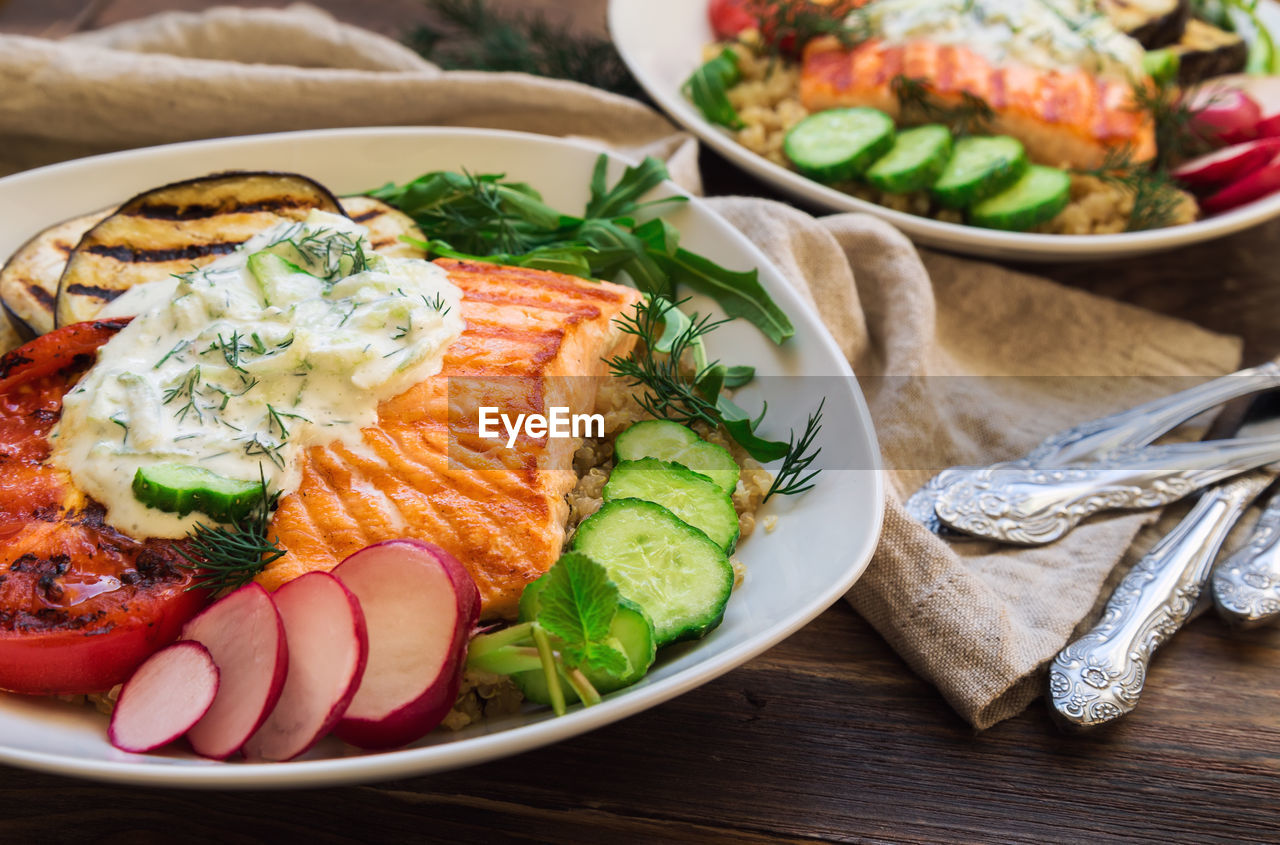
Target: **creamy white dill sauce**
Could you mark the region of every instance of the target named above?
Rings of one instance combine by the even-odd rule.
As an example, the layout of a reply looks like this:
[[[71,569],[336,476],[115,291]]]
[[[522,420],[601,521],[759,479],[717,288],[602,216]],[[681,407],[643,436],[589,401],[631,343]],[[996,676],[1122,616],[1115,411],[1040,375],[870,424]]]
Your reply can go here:
[[[861,18],[878,38],[892,45],[920,41],[966,47],[997,65],[1017,63],[1050,70],[1080,68],[1096,76],[1124,80],[1138,80],[1145,77],[1142,64],[1144,50],[1138,42],[1119,31],[1091,0],[875,0],[852,14]]]
[[[366,229],[343,217],[314,211],[305,222],[279,225],[258,235],[235,252],[177,279],[137,287],[114,302],[107,314],[140,314],[100,349],[97,363],[64,399],[62,418],[51,434],[54,462],[69,471],[77,486],[107,507],[107,523],[135,537],[181,537],[206,517],[198,512],[182,517],[142,505],[131,491],[137,469],[165,462],[197,466],[229,478],[256,482],[262,472],[271,491],[291,492],[301,480],[295,457],[304,447],[336,441],[356,444],[361,428],[375,422],[377,405],[440,371],[446,348],[463,333],[459,293],[441,268],[423,260],[382,257],[368,249]]]

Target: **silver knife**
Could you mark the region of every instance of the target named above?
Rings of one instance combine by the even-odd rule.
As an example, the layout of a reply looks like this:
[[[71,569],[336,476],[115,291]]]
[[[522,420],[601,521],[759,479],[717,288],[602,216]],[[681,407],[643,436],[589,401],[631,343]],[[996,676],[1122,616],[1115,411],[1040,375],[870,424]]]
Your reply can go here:
[[[1120,448],[1146,445],[1196,415],[1238,397],[1280,386],[1280,363],[1268,363],[1217,378],[1189,389],[1101,418],[1086,422],[1048,437],[1021,459],[992,466],[1025,467],[1062,464],[1097,459]],[[909,514],[936,534],[956,539],[968,536],[949,528],[938,518],[935,507],[939,493],[963,475],[983,467],[953,467],[942,471],[909,497],[905,505]]]

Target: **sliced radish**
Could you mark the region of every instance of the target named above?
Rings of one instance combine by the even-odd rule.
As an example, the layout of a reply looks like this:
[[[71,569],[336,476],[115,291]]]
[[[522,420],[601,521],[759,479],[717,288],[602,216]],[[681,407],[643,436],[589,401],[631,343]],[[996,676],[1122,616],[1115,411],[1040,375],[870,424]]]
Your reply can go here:
[[[1265,165],[1234,182],[1203,200],[1200,205],[1206,213],[1218,213],[1235,208],[1280,190],[1280,155],[1276,155]]]
[[[365,674],[356,693],[334,732],[345,741],[363,748],[390,748],[416,740],[437,726],[454,704],[459,688],[469,636],[480,615],[479,593],[471,576],[453,556],[436,546],[413,540],[392,540],[370,546],[346,558],[333,572],[359,600],[367,622],[369,653]]]
[[[206,714],[187,734],[196,753],[215,759],[224,759],[240,749],[266,719],[279,698],[286,678],[288,655],[284,627],[270,595],[258,584],[252,583],[224,597],[186,624],[181,638],[204,644],[220,671],[220,684],[216,698]]]
[[[1257,124],[1257,132],[1260,138],[1280,138],[1280,112],[1272,115],[1265,117]]]
[[[111,718],[108,735],[112,745],[126,752],[143,753],[167,744],[184,734],[207,713],[219,689],[219,672],[207,648],[197,642],[177,642],[151,655],[133,674],[121,689]]]
[[[1266,165],[1280,150],[1280,137],[1260,139],[1230,146],[1187,162],[1172,171],[1172,175],[1191,188],[1210,188],[1236,180]]]
[[[281,586],[272,596],[284,625],[288,646],[288,671],[281,697],[267,719],[245,745],[246,757],[283,762],[307,751],[336,724],[354,696],[366,666],[368,642],[364,616],[356,597],[336,578],[325,572],[311,572]]]
[[[1204,138],[1230,144],[1239,143],[1257,137],[1257,126],[1263,117],[1261,107],[1252,97],[1238,89],[1216,88],[1200,98],[1204,105],[1195,112],[1191,125]]]

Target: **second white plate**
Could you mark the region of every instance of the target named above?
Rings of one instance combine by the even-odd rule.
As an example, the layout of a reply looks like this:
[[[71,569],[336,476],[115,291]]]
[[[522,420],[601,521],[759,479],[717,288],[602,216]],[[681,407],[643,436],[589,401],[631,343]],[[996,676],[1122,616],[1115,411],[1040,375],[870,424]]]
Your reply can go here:
[[[737,143],[729,132],[708,122],[680,93],[681,84],[700,65],[703,46],[715,40],[707,16],[707,0],[609,0],[609,27],[616,46],[631,72],[660,107],[730,161],[780,191],[834,212],[867,212],[887,220],[921,244],[977,256],[1022,261],[1088,261],[1132,256],[1162,251],[1228,235],[1280,215],[1280,192],[1221,215],[1186,225],[1148,231],[1100,235],[1057,235],[1005,232],[945,222],[895,211],[822,185],[774,163]],[[1266,17],[1280,24],[1280,5],[1267,3],[1263,9]]]

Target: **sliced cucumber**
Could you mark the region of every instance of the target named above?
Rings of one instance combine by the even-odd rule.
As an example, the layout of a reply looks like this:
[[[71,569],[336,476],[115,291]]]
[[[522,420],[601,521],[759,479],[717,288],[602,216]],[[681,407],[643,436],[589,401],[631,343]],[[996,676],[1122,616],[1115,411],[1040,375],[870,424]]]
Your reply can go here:
[[[740,468],[729,452],[721,446],[702,440],[692,429],[668,420],[650,420],[634,424],[617,436],[614,446],[619,461],[632,461],[649,457],[678,464],[710,479],[728,493],[733,493],[740,476]]]
[[[800,172],[818,181],[833,182],[848,180],[860,175],[894,145],[894,122],[886,113],[871,108],[855,107],[822,111],[804,118],[787,133],[783,145],[784,153]]]
[[[1026,171],[1028,163],[1024,147],[1017,139],[1007,136],[962,137],[955,143],[953,153],[942,173],[932,187],[932,194],[939,204],[951,208],[966,208],[1000,192],[1017,180]]]
[[[621,461],[613,470],[603,490],[604,501],[633,498],[654,502],[666,508],[686,523],[700,530],[727,552],[732,550],[739,534],[738,518],[729,494],[708,478],[678,465],[653,458],[645,458],[634,461]]]
[[[265,305],[284,308],[320,294],[324,290],[323,280],[308,273],[291,261],[272,252],[262,251],[250,255],[247,261],[248,268],[260,285]]]
[[[656,643],[653,623],[638,605],[624,598],[620,601],[610,628],[614,646],[628,658],[629,668],[625,675],[618,677],[583,669],[584,673],[597,691],[604,694],[633,684],[646,674],[656,655]],[[536,703],[551,705],[545,674],[540,670],[512,673],[511,678],[521,689],[526,698]],[[538,597],[545,585],[545,575],[525,586],[519,605],[519,618],[521,622],[532,620],[537,615]],[[577,694],[568,683],[561,683],[562,691],[568,704],[578,700]]]
[[[218,475],[203,468],[186,465],[168,463],[139,468],[136,472],[132,487],[135,497],[144,505],[183,516],[197,510],[220,522],[231,522],[243,519],[261,498],[261,483],[236,480]]]
[[[951,156],[953,140],[950,130],[943,125],[931,124],[910,129],[897,133],[893,147],[866,172],[866,180],[874,186],[888,193],[907,193],[927,188],[939,177]]]
[[[641,606],[653,622],[658,648],[679,640],[700,638],[721,623],[734,581],[733,570],[723,549],[660,505],[637,499],[621,499],[609,502],[579,526],[572,545],[604,566],[622,595]]]
[[[1052,218],[1062,211],[1069,202],[1070,176],[1062,170],[1032,164],[1023,176],[1009,188],[975,205],[969,210],[968,221],[973,225],[1000,230],[1024,231]]]

